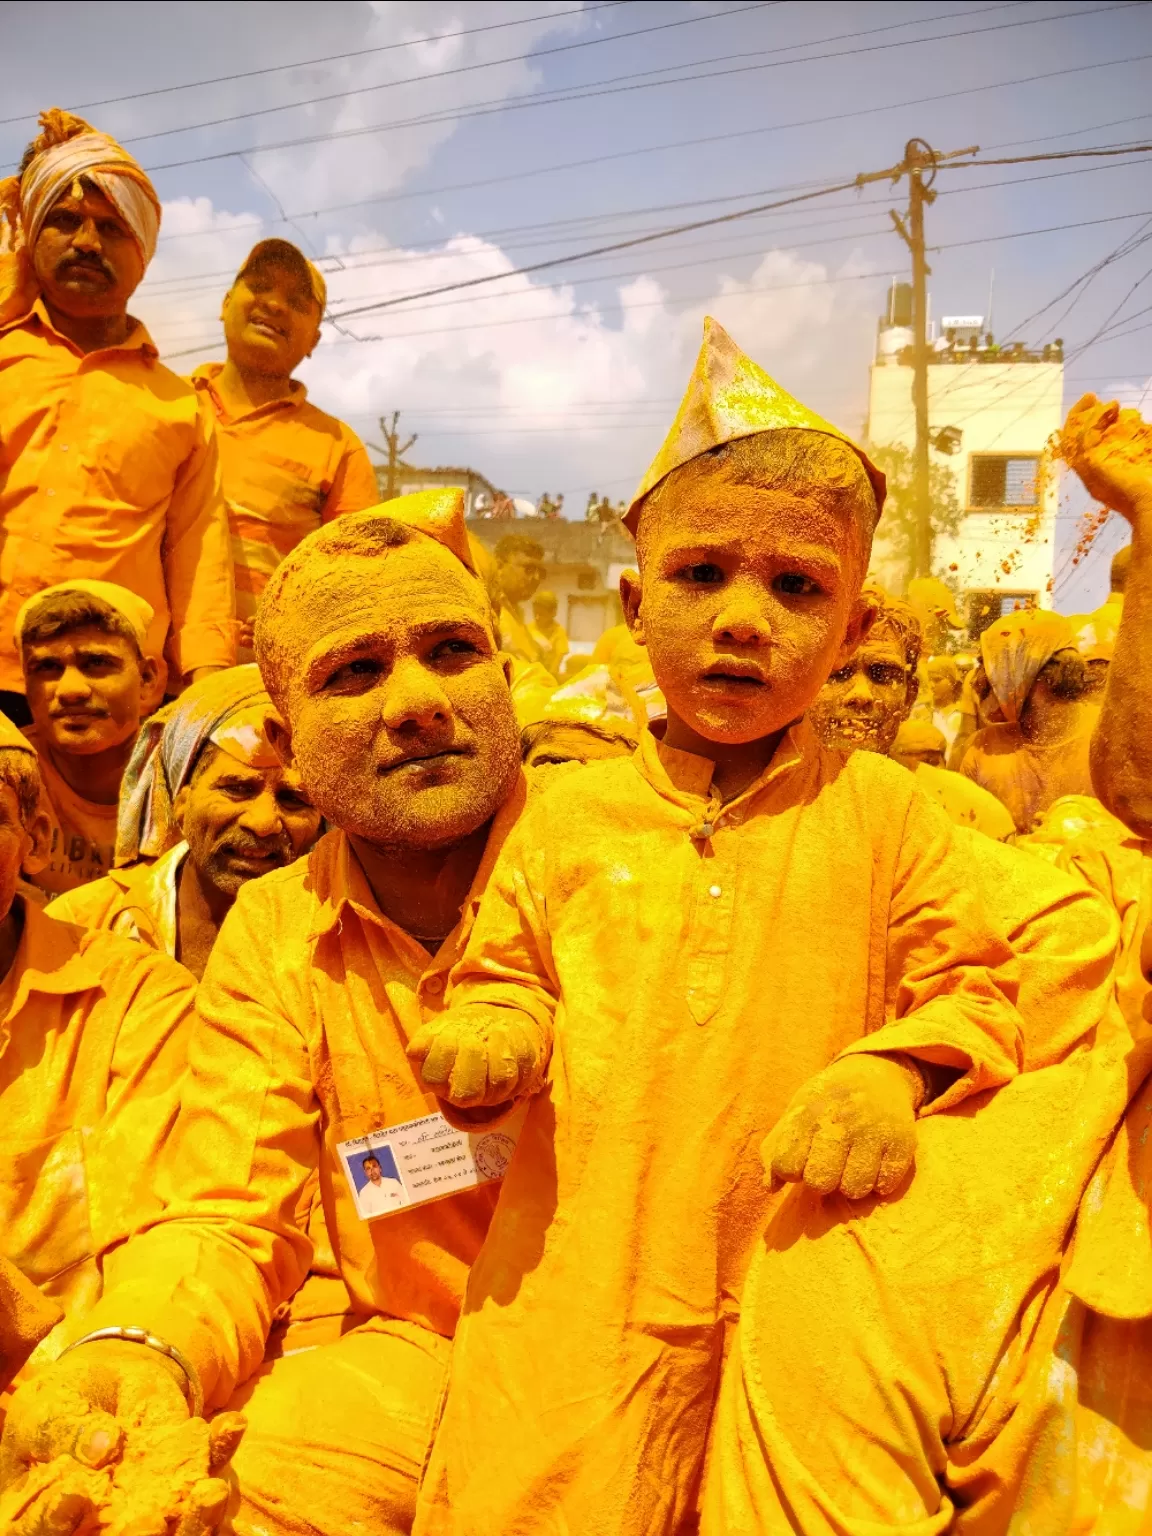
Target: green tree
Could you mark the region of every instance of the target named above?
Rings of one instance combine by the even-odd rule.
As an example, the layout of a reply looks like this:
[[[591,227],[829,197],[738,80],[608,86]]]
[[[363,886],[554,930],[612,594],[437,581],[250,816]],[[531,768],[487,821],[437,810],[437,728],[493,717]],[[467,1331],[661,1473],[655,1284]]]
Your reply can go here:
[[[879,530],[891,558],[901,566],[905,584],[914,574],[913,563],[915,547],[915,511],[913,493],[913,451],[902,444],[870,449],[870,456],[887,477],[887,498]],[[956,535],[965,516],[957,495],[955,478],[948,467],[941,463],[929,463],[929,486],[933,543],[939,535]]]

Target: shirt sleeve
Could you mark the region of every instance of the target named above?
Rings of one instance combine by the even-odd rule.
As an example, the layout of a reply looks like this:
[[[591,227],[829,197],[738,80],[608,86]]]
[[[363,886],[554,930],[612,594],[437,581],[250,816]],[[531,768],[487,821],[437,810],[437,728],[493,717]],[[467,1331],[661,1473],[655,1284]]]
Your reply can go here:
[[[904,1052],[928,1063],[960,1069],[961,1075],[928,1109],[945,1109],[974,1094],[1003,1085],[1022,1071],[1060,1057],[1090,1034],[1105,1009],[1116,931],[1103,904],[1032,856],[953,827],[941,810],[917,794],[909,803],[895,868],[886,939],[885,1025],[849,1046],[846,1053]]]
[[[205,394],[197,394],[198,426],[196,447],[181,467],[169,505],[163,549],[163,561],[171,627],[167,650],[172,684],[177,685],[187,673],[201,666],[232,666],[236,658],[236,635],[233,561],[227,514],[222,489],[218,448]]]
[[[297,1023],[307,1002],[301,979],[269,965],[267,942],[275,918],[245,890],[224,923],[198,993],[178,1119],[156,1168],[155,1183],[164,1203],[163,1212],[108,1258],[105,1296],[85,1322],[85,1330],[108,1325],[145,1327],[181,1350],[198,1371],[208,1408],[219,1408],[260,1365],[275,1309],[292,1295],[308,1271],[313,1246],[294,1218],[320,1153],[319,1111],[306,1042]]]
[[[341,515],[364,510],[380,503],[381,496],[373,467],[363,444],[350,428],[345,427],[343,452],[333,482],[322,511],[322,521],[328,522]]]
[[[546,905],[547,863],[551,835],[546,806],[538,801],[523,813],[500,854],[481,903],[466,948],[450,976],[449,1018],[466,1020],[492,1010],[514,1011],[534,1033],[543,1053],[550,1053],[559,986],[551,952]]]

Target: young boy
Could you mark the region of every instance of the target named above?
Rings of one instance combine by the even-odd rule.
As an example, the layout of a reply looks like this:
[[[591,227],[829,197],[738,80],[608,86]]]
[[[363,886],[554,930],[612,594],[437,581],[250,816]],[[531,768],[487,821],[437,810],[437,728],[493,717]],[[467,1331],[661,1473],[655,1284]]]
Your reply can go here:
[[[859,594],[885,483],[858,449],[782,391],[712,321],[678,419],[629,512],[641,570],[621,578],[624,610],[668,703],[667,729],[646,733],[635,757],[590,765],[553,786],[522,818],[504,850],[455,978],[452,1008],[409,1042],[427,1085],[465,1113],[484,1115],[535,1090],[486,1242],[473,1268],[455,1343],[450,1389],[414,1532],[671,1536],[691,1527],[725,1338],[767,1206],[760,1156],[776,1179],[800,1179],[820,1193],[893,1195],[912,1166],[916,1117],[1013,1078],[1025,1058],[1013,947],[984,912],[951,823],[900,767],[875,754],[828,755],[802,717],[827,676],[850,655],[869,625]],[[1115,935],[1106,911],[1085,892],[1095,939],[1064,962],[1056,1000],[1103,991]]]
[[[44,590],[24,604],[16,618],[15,633],[33,725],[26,732],[38,755],[43,792],[42,803],[51,823],[48,863],[35,878],[41,888],[54,896],[106,876],[113,866],[119,788],[142,719],[159,703],[167,673],[163,663],[144,651],[153,609],[142,599],[116,584],[79,578]]]

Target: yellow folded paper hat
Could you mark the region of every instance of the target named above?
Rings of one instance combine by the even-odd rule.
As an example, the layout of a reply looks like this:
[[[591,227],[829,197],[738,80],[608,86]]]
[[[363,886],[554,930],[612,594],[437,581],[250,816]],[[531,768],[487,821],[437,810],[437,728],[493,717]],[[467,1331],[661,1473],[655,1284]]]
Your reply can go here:
[[[261,265],[279,264],[298,271],[305,277],[322,314],[326,307],[327,299],[326,280],[320,271],[296,245],[282,238],[272,237],[259,242],[253,247],[240,271],[240,276]]]
[[[44,601],[59,594],[77,592],[97,598],[116,611],[131,627],[142,652],[145,647],[146,637],[154,616],[154,610],[147,601],[120,585],[96,579],[76,578],[46,588],[27,599],[18,612],[14,628],[16,644],[21,645],[24,631]]]
[[[408,494],[379,504],[358,516],[366,517],[372,514],[385,515],[433,539],[451,552],[474,576],[480,576],[465,520],[465,499],[463,490],[455,487],[445,487]]]
[[[673,424],[659,452],[644,477],[622,522],[635,535],[640,505],[649,492],[675,469],[719,445],[767,431],[791,428],[818,432],[843,441],[859,456],[874,490],[878,516],[886,497],[886,477],[848,436],[795,399],[744,353],[715,319],[705,318],[703,340],[687,390]]]

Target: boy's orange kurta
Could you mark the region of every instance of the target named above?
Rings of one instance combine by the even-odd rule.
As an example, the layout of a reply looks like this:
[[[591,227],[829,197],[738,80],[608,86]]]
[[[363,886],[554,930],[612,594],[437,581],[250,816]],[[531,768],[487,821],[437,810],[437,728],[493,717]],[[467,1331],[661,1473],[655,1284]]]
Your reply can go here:
[[[209,362],[196,370],[190,379],[215,418],[224,496],[228,508],[238,618],[251,623],[261,594],[275,568],[310,531],[342,514],[367,509],[381,501],[375,474],[363,444],[347,424],[309,403],[305,386],[293,380],[289,397],[260,406],[239,417],[228,417],[212,386],[223,365]]]
[[[727,1327],[736,1320],[744,1275],[768,1208],[758,1147],[802,1084],[844,1051],[902,1051],[963,1069],[934,1111],[1059,1056],[1091,1029],[1100,1011],[1114,945],[1114,921],[1101,901],[1036,861],[1031,886],[1004,862],[1035,863],[953,826],[900,766],[872,754],[826,754],[804,721],[788,732],[763,776],[726,805],[711,790],[712,761],[666,748],[648,733],[634,758],[589,765],[541,798],[510,838],[456,973],[454,1001],[520,1009],[554,1040],[548,1087],[532,1102],[490,1232],[472,1274],[454,1350],[449,1396],[415,1530],[469,1536],[580,1532],[580,1536],[669,1536],[690,1529]],[[1015,948],[1034,950],[1040,1007],[1025,1020],[1014,1005],[1022,980]],[[1007,873],[1020,907],[987,899]]]
[[[406,1532],[444,1383],[447,1359],[467,1276],[496,1205],[493,1185],[366,1224],[358,1218],[336,1151],[337,1142],[428,1114],[437,1101],[420,1089],[404,1050],[409,1036],[444,1005],[446,985],[501,842],[525,803],[525,781],[497,816],[461,925],[434,957],[381,913],[344,832],[332,831],[304,859],[244,886],[222,927],[201,986],[180,1118],[155,1182],[167,1200],[166,1216],[113,1257],[108,1292],[90,1323],[145,1326],[184,1351],[200,1375],[208,1407],[243,1406],[250,1425],[234,1465],[244,1496],[236,1530]],[[348,1318],[341,1341],[262,1365],[269,1331],[308,1272],[314,1248],[305,1231],[316,1175]]]
[[[1149,1220],[1152,1039],[1139,946],[1152,914],[1152,856],[1146,843],[1086,838],[1068,861],[1117,906],[1123,932],[1114,1008],[1100,1025],[1095,1047],[986,1096],[975,1114],[939,1115],[921,1127],[915,1179],[894,1202],[818,1200],[792,1190],[778,1200],[750,1267],[737,1343],[727,1363],[705,1498],[703,1536],[862,1536],[879,1530],[962,1536],[1143,1536],[1152,1526],[1152,1237]]]
[[[124,344],[84,355],[52,326],[40,299],[29,313],[0,328],[0,685],[0,689],[23,691],[21,663],[11,638],[17,613],[28,596],[76,575],[106,579],[141,595],[155,610],[146,650],[167,655],[173,680],[200,666],[233,664],[235,643],[232,562],[210,411],[188,384],[162,365],[147,330],[138,323]]]
[[[13,966],[0,987],[0,1251],[66,1311],[70,1325],[78,1325],[100,1294],[105,1255],[128,1235],[152,1204],[151,1173],[175,1118],[195,989],[192,975],[171,960],[112,934],[86,932],[51,918],[26,901],[23,933]],[[59,1333],[53,1333],[35,1357],[52,1358],[60,1347]]]

